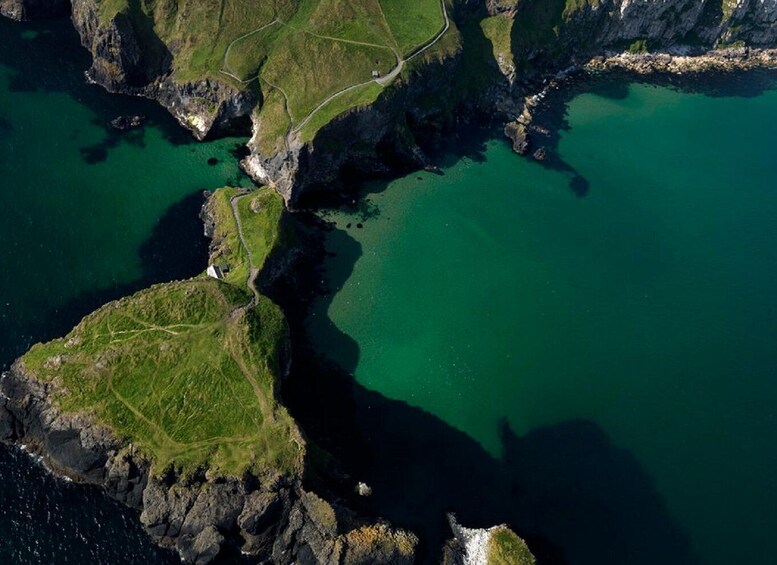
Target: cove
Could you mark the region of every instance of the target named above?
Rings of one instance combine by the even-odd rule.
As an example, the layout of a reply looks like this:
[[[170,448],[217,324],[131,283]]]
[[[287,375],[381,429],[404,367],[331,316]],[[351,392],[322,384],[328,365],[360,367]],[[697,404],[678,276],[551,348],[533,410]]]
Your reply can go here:
[[[18,24],[0,19],[0,269],[0,369],[4,369],[33,343],[64,335],[82,317],[106,302],[158,282],[189,277],[201,271],[208,253],[199,213],[203,192],[229,184],[249,185],[239,172],[235,152],[245,139],[226,139],[198,144],[162,109],[148,101],[106,94],[101,88],[85,84],[83,74],[90,62],[69,21]],[[87,562],[134,563],[178,562],[177,558],[153,545],[132,513],[107,499],[99,490],[57,482],[26,455],[0,447],[0,562]],[[148,121],[144,128],[120,133],[108,126],[117,115],[145,115]]]
[[[315,349],[353,376],[350,410],[367,452],[360,473],[376,489],[371,502],[378,514],[425,534],[431,559],[445,534],[445,510],[481,526],[508,520],[546,563],[774,563],[771,535],[777,526],[777,346],[777,159],[773,158],[777,128],[777,91],[738,88],[764,76],[745,75],[706,93],[636,83],[594,88],[570,101],[557,150],[565,166],[553,168],[515,156],[501,139],[490,140],[468,157],[450,160],[442,177],[425,172],[366,187],[368,195],[360,211],[327,213],[336,228],[327,234],[324,273],[333,293],[317,300],[306,322]],[[586,180],[585,194],[569,189],[574,175]]]

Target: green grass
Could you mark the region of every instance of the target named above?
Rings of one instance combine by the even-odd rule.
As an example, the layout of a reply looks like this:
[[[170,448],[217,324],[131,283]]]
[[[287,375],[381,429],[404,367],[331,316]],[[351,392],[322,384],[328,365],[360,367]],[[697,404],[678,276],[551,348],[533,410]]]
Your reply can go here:
[[[273,190],[267,188],[256,191],[237,201],[237,206],[243,228],[243,232],[250,251],[252,264],[257,268],[261,268],[272,251],[280,241],[282,234],[280,227],[280,220],[284,210],[283,201],[279,195]]]
[[[287,111],[285,99],[282,93],[275,89],[270,89],[260,110],[256,112],[255,120],[257,124],[257,130],[256,141],[261,152],[266,155],[271,155],[284,149],[285,145],[284,139],[291,128],[291,121]]]
[[[487,552],[488,565],[533,565],[537,562],[524,541],[507,527],[502,526],[496,529],[491,535],[489,540]]]
[[[352,90],[332,100],[318,111],[304,126],[300,131],[300,136],[303,141],[308,141],[312,139],[317,131],[337,116],[340,115],[350,109],[368,105],[375,101],[383,90],[379,84],[372,82]]]
[[[213,237],[216,247],[211,254],[211,263],[230,267],[225,280],[232,285],[248,291],[249,260],[239,237],[231,201],[236,198],[244,236],[251,253],[251,262],[254,267],[261,268],[274,248],[282,242],[281,218],[284,210],[282,198],[274,191],[266,187],[249,193],[246,189],[222,188],[215,192],[207,204],[208,211],[215,219],[215,228]]]
[[[497,15],[483,19],[480,24],[484,34],[491,43],[493,48],[493,54],[496,60],[502,59],[506,61],[512,62],[511,29],[512,31],[513,20],[505,14],[497,14]]]
[[[215,230],[213,236],[213,240],[217,247],[211,255],[211,263],[229,266],[229,272],[225,278],[228,283],[248,291],[247,283],[249,272],[249,265],[245,250],[241,245],[230,201],[234,197],[242,193],[241,189],[225,188],[217,191],[211,196],[207,206],[215,221]]]
[[[205,277],[158,285],[105,306],[83,319],[66,337],[34,346],[20,361],[32,377],[51,384],[53,399],[64,412],[87,413],[151,460],[153,472],[160,474],[170,467],[185,475],[206,467],[210,474],[238,476],[248,470],[258,477],[280,473],[298,476],[303,470],[304,443],[293,419],[277,401],[277,381],[287,340],[287,327],[281,310],[267,298],[260,295],[254,308],[246,308],[251,297],[240,272],[247,274],[245,249],[241,251],[229,199],[239,191],[223,188],[214,195],[211,209],[216,212],[218,236],[222,238],[221,250],[237,267],[230,273],[236,280],[223,282]],[[237,202],[254,264],[260,266],[279,241],[282,204],[276,193],[267,190],[251,193]]]
[[[380,0],[380,5],[401,53],[408,54],[419,46],[431,40],[442,28],[444,24],[444,20],[439,0]]]
[[[628,48],[628,52],[632,54],[641,54],[649,52],[648,42],[645,38],[633,41]]]
[[[305,33],[296,31],[286,35],[283,48],[273,52],[273,56],[266,61],[259,75],[283,89],[288,97],[290,114],[295,125],[303,121],[317,105],[330,95],[348,86],[371,80],[372,70],[377,70],[386,75],[396,64],[396,59],[391,50],[385,48],[371,47],[324,39]]]
[[[237,0],[103,0],[100,5],[101,22],[106,25],[119,14],[128,15],[145,49],[150,50],[156,35],[173,56],[173,78],[180,82],[219,80],[239,89],[259,88],[265,103],[255,111],[261,123],[259,147],[276,151],[283,148],[283,139],[290,129],[304,123],[314,110],[329,97],[351,86],[370,81],[373,69],[385,75],[397,65],[396,52],[410,53],[434,38],[444,25],[439,0]],[[340,96],[311,120],[315,127],[304,127],[308,139],[322,126],[349,109],[377,98],[376,85]],[[284,92],[289,102],[278,99]]]

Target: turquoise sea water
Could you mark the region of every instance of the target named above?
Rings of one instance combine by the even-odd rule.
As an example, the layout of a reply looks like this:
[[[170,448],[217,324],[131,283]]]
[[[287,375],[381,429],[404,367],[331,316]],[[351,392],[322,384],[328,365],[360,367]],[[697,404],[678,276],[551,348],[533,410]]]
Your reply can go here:
[[[509,520],[549,563],[775,563],[777,554],[771,539],[777,525],[777,142],[777,90],[744,96],[690,94],[663,87],[634,84],[619,96],[583,93],[570,103],[559,155],[589,183],[585,197],[569,189],[570,175],[515,156],[502,140],[489,140],[475,156],[453,161],[440,176],[424,172],[373,187],[368,199],[372,214],[330,213],[338,228],[328,236],[327,272],[336,293],[321,300],[308,321],[317,348],[354,374],[359,386],[356,414],[365,431],[372,461],[366,477],[376,486],[375,507],[394,521],[422,529],[450,509],[475,522]]]
[[[240,177],[232,151],[246,140],[226,139],[204,144],[195,143],[166,113],[151,102],[109,95],[98,87],[85,85],[83,74],[90,62],[69,22],[18,24],[0,18],[0,369],[4,369],[32,343],[63,335],[84,315],[105,302],[159,281],[188,277],[203,269],[208,248],[198,216],[203,190],[246,180]],[[28,457],[0,448],[0,563],[144,563],[177,560],[153,546],[133,514],[108,501],[98,491],[65,484],[46,476]],[[121,114],[145,114],[149,125],[133,132],[117,133],[107,126],[110,120]]]

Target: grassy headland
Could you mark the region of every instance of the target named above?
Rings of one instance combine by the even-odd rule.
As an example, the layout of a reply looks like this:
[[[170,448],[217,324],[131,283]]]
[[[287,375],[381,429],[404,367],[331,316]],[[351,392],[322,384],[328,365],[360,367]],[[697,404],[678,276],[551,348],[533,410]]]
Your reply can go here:
[[[511,530],[505,526],[499,526],[490,534],[487,550],[488,565],[533,565],[537,562],[525,542]]]
[[[311,138],[317,129],[338,115],[358,105],[371,102],[391,81],[384,83],[373,81],[373,70],[384,77],[403,63],[403,57],[432,42],[444,26],[442,0],[273,0],[257,3],[245,0],[106,0],[101,4],[100,19],[105,25],[118,15],[130,16],[137,34],[154,33],[173,55],[173,77],[180,82],[214,79],[242,89],[259,89],[266,103],[258,108],[267,145],[271,147],[291,130],[302,130],[305,138]]]
[[[66,337],[34,346],[20,361],[29,375],[51,385],[52,400],[64,412],[88,414],[150,460],[156,474],[172,467],[185,475],[202,468],[212,475],[240,475],[248,470],[258,476],[280,473],[295,476],[301,472],[304,449],[300,431],[284,407],[277,402],[276,390],[287,339],[286,321],[280,309],[263,295],[253,300],[246,283],[249,270],[247,253],[251,253],[251,264],[261,266],[278,240],[282,202],[270,189],[251,193],[236,201],[249,249],[243,248],[230,201],[239,191],[223,188],[214,195],[217,234],[232,271],[225,282],[206,277],[157,285],[126,298],[108,304],[83,319]]]

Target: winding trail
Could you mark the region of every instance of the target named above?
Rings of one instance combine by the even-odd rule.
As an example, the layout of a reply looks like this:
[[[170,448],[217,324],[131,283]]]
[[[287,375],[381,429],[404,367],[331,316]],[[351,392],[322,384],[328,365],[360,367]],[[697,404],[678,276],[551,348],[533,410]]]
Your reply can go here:
[[[397,59],[397,64],[394,69],[382,77],[374,78],[342,89],[330,95],[317,105],[291,132],[298,133],[320,109],[336,98],[350,91],[374,82],[385,88],[389,84],[400,74],[403,69],[405,63],[416,57],[436,44],[450,28],[450,22],[445,3],[445,0],[440,0],[440,4],[444,20],[443,28],[428,42],[420,46],[408,56],[403,58],[396,49],[387,47],[393,51]]]
[[[277,23],[283,23],[277,17],[270,22],[235,39],[228,46],[225,52],[223,60],[223,65],[227,71],[219,71],[225,74],[244,84],[253,81],[255,77],[244,81],[236,77],[228,63],[229,54],[233,46],[240,41],[265,29]]]
[[[249,247],[246,242],[238,208],[238,201],[250,195],[250,191],[249,193],[237,195],[231,198],[230,202],[237,229],[240,242],[245,251],[249,268],[249,274],[246,284],[251,291],[253,296],[250,302],[237,310],[246,310],[254,307],[257,305],[260,295],[255,285],[255,280],[259,273],[260,269],[253,264],[251,252]]]
[[[405,61],[409,61],[427,50],[439,41],[450,28],[450,22],[445,3],[445,0],[440,0],[441,7],[444,20],[444,25],[441,31],[427,44],[420,47],[416,51],[405,58]]]
[[[262,80],[272,87],[280,91],[285,98],[286,112],[289,116],[290,126],[286,136],[285,143],[288,151],[288,138],[290,134],[299,132],[312,118],[316,113],[333,100],[344,94],[374,82],[384,88],[390,84],[402,71],[405,63],[420,55],[436,44],[450,28],[450,21],[446,5],[446,0],[440,0],[441,11],[444,19],[444,24],[441,30],[430,40],[411,51],[408,56],[404,57],[393,47],[365,42],[350,40],[317,34],[313,32],[295,27],[277,18],[271,22],[241,36],[236,39],[228,46],[224,56],[224,66],[226,70],[218,71],[241,84],[247,84],[255,80]],[[263,77],[257,76],[242,80],[233,73],[227,61],[231,48],[238,42],[276,23],[283,25],[300,32],[309,34],[317,38],[359,45],[391,50],[396,58],[397,64],[388,74],[345,87],[329,95],[318,104],[295,126],[293,117],[290,110],[288,96],[281,88]],[[378,2],[381,13],[390,31],[391,31],[379,2]],[[236,218],[239,223],[239,218],[236,213]],[[235,211],[235,206],[233,202],[233,211]]]

